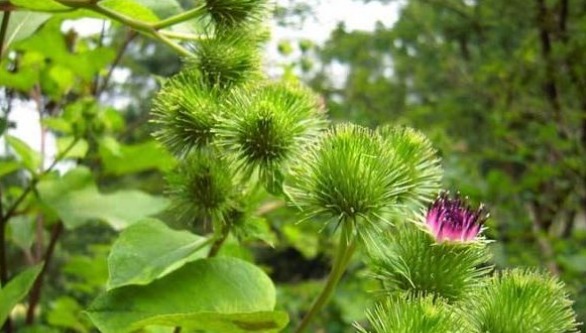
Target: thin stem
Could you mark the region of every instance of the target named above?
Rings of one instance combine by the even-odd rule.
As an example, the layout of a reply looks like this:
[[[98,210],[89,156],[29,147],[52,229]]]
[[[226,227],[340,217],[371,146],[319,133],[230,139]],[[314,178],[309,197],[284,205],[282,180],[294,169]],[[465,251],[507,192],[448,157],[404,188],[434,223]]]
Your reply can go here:
[[[152,25],[153,28],[158,30],[164,28],[175,25],[196,17],[203,15],[205,13],[201,10],[205,7],[203,5],[198,7],[197,7],[177,15],[168,18],[160,21]]]
[[[119,13],[108,8],[104,7],[94,4],[86,7],[91,10],[104,15],[110,18],[126,25],[138,31],[149,33],[153,32],[153,27],[149,24],[142,21],[136,20],[128,16]]]
[[[62,160],[77,143],[80,140],[77,137],[65,150],[58,155],[52,163],[43,173],[38,176],[33,178],[29,184],[21,194],[15,201],[8,209],[4,215],[1,220],[4,221],[8,221],[9,218],[12,217],[18,207],[27,196],[33,189],[36,184],[42,176],[52,171],[55,166]]]
[[[183,47],[164,36],[158,33],[154,25],[149,24],[141,21],[135,20],[125,15],[120,14],[107,8],[98,6],[99,5],[94,5],[88,8],[106,16],[122,23],[136,30],[152,37],[162,42],[167,45],[173,49],[178,53],[183,56],[191,56],[191,53]]]
[[[5,227],[7,221],[3,219],[2,189],[1,184],[0,185],[0,247],[0,287],[2,287],[6,284],[8,280],[7,257],[7,251],[5,231],[6,231]],[[12,323],[9,315],[3,327],[6,333],[12,333]]]
[[[138,34],[133,30],[129,30],[127,35],[123,43],[120,47],[115,58],[110,67],[100,86],[96,88],[95,96],[99,96],[103,91],[105,91],[108,86],[110,80],[112,76],[114,70],[118,65],[121,60],[123,55],[127,49],[130,43]]]
[[[160,34],[167,37],[175,39],[191,41],[199,41],[207,39],[207,36],[203,35],[198,35],[186,33],[177,32],[171,31],[162,30],[158,32]]]
[[[5,220],[1,217],[3,217],[2,189],[1,184],[0,183],[0,217],[2,220],[0,222],[0,252],[1,250],[0,257],[0,287],[3,287],[7,283],[8,277],[7,269],[6,264],[7,260],[6,259],[6,254],[5,231]]]
[[[208,258],[210,258],[216,256],[227,238],[229,234],[230,230],[229,226],[223,226],[221,232],[220,236],[216,239],[212,245],[208,254]]]
[[[50,242],[47,249],[44,257],[44,261],[42,269],[34,283],[30,293],[29,300],[29,306],[27,310],[26,319],[26,324],[29,325],[33,324],[35,315],[35,309],[40,299],[41,291],[43,283],[43,279],[55,249],[57,241],[62,232],[63,228],[62,222],[58,222],[58,223],[54,225],[51,234]]]
[[[6,35],[9,21],[11,13],[10,11],[5,11],[3,15],[2,22],[0,28],[0,59],[2,58],[4,54],[5,42]]]
[[[94,11],[111,19],[119,22],[144,34],[160,41],[173,49],[182,56],[189,56],[193,55],[189,51],[173,41],[162,35],[157,30],[158,24],[165,21],[154,24],[147,23],[142,21],[136,20],[130,17],[119,13],[108,8],[99,6],[96,2],[83,2],[67,0],[59,0],[60,3],[75,8],[82,8]],[[193,11],[193,10],[180,14],[183,15]]]
[[[192,53],[180,45],[174,42],[170,39],[166,37],[155,31],[155,32],[151,33],[150,35],[154,38],[162,42],[173,49],[179,54],[182,56],[187,57],[192,57],[193,55]]]
[[[312,320],[328,301],[344,272],[356,248],[356,243],[351,234],[352,224],[342,222],[342,227],[340,241],[331,271],[326,282],[326,284],[316,299],[312,306],[303,319],[301,323],[295,331],[295,333],[300,333],[304,331]]]

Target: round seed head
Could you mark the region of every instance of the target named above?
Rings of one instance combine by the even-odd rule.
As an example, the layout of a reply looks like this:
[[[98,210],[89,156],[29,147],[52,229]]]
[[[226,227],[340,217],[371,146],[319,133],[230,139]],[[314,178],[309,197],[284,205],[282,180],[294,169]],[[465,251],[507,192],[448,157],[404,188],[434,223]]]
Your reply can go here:
[[[384,147],[381,137],[367,128],[350,124],[336,126],[324,134],[318,144],[310,147],[303,155],[294,169],[289,191],[295,203],[305,211],[307,218],[316,217],[336,220],[355,224],[354,233],[364,240],[384,229],[385,222],[382,216],[387,212],[395,201],[395,188],[396,174],[389,171],[388,162],[393,158]]]
[[[234,158],[237,169],[247,174],[258,172],[262,175],[272,175],[286,168],[291,160],[301,154],[302,149],[315,141],[325,123],[323,113],[318,107],[317,99],[311,91],[300,86],[281,83],[268,83],[259,87],[238,89],[227,102],[228,110],[219,120],[216,132],[219,145],[230,152]]]
[[[560,333],[577,332],[576,315],[572,309],[572,303],[569,299],[562,282],[550,275],[524,270],[515,269],[503,272],[490,279],[485,288],[470,297],[464,310],[469,313],[476,332],[498,332],[502,333],[535,332]]]
[[[210,87],[217,87],[223,89],[229,88],[240,85],[248,81],[249,79],[260,78],[260,58],[258,52],[258,41],[252,36],[235,32],[219,33],[212,37],[200,41],[197,46],[194,52],[196,56],[192,65],[199,71],[204,82]]]
[[[423,207],[433,199],[439,190],[443,173],[437,153],[430,142],[422,133],[407,127],[385,125],[376,130],[383,137],[386,148],[392,150],[394,154],[401,162],[404,167],[404,171],[401,175],[401,182],[403,185],[403,192],[398,195],[398,200],[403,203]]]
[[[206,147],[213,139],[212,129],[216,123],[214,115],[222,110],[217,103],[218,92],[209,88],[193,73],[183,72],[168,80],[153,101],[152,122],[158,125],[159,129],[153,135],[172,152],[181,156],[187,154],[192,150]]]
[[[172,210],[176,212],[180,218],[192,221],[223,221],[231,209],[232,198],[237,194],[238,186],[233,183],[233,175],[226,160],[212,150],[196,150],[186,157],[175,171],[168,176],[169,191],[174,203]]]
[[[215,24],[216,29],[231,29],[243,26],[249,24],[257,23],[263,20],[266,16],[268,12],[268,0],[206,0],[204,6],[205,9]]]

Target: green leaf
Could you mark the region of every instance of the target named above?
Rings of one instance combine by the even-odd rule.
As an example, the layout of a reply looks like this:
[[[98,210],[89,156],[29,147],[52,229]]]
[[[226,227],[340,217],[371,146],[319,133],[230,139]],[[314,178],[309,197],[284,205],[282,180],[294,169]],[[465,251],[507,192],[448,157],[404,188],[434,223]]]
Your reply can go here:
[[[87,141],[79,139],[72,147],[71,146],[76,138],[68,136],[69,137],[61,137],[57,139],[57,143],[58,153],[60,156],[65,153],[65,151],[70,147],[69,151],[62,157],[67,158],[83,158],[87,153],[89,147]]]
[[[19,274],[10,281],[8,283],[4,288],[0,290],[0,327],[5,322],[12,308],[22,300],[27,295],[39,273],[41,272],[44,263],[41,263],[28,269]]]
[[[164,223],[155,219],[147,219],[131,226],[124,230],[113,246],[108,260],[109,272],[108,289],[112,289],[127,285],[145,285],[181,267],[188,262],[205,257],[208,252],[207,239],[189,232],[172,230]]]
[[[12,11],[7,29],[5,43],[6,48],[13,42],[21,40],[31,35],[44,23],[52,16],[50,14],[30,12],[26,11]]]
[[[31,148],[23,141],[15,137],[6,135],[6,139],[8,143],[20,158],[23,164],[27,169],[33,173],[35,173],[38,171],[41,164],[41,158],[40,154]]]
[[[0,178],[13,172],[19,169],[21,164],[16,161],[11,160],[9,161],[0,161]]]
[[[67,121],[67,120],[61,117],[45,117],[47,118],[43,118],[42,123],[44,126],[55,131],[67,134],[71,134],[73,130],[72,127],[71,123]]]
[[[10,237],[13,242],[19,247],[24,250],[28,250],[32,245],[35,238],[35,222],[31,216],[23,215],[19,216],[15,216],[10,219],[7,225],[10,231]]]
[[[73,87],[76,79],[75,77],[75,73],[67,67],[63,65],[58,64],[56,65],[51,65],[41,72],[41,81],[40,81],[42,90],[51,98],[57,101]]]
[[[169,171],[175,164],[175,159],[155,141],[150,141],[134,145],[126,145],[118,144],[117,148],[110,141],[100,142],[106,145],[100,147],[100,153],[103,160],[105,172],[110,174],[119,175],[144,171],[146,170],[157,169],[163,171]]]
[[[37,186],[41,200],[56,212],[68,229],[73,229],[91,220],[101,220],[109,224],[115,229],[122,229],[139,220],[158,213],[165,209],[169,203],[166,199],[152,196],[143,192],[135,190],[128,190],[120,191],[110,194],[101,194],[96,187],[89,169],[83,167],[79,167],[70,171],[60,179],[49,179],[41,181]]]
[[[64,296],[57,299],[52,305],[51,309],[47,315],[47,322],[53,326],[72,329],[76,332],[83,332],[81,333],[89,332],[81,320],[82,316],[82,308],[76,300],[70,297]]]
[[[184,11],[180,4],[175,0],[137,0],[138,3],[147,8],[148,8],[160,18],[166,18],[183,12]]]
[[[5,69],[3,66],[0,70],[0,85],[12,88],[24,92],[29,92],[35,85],[39,80],[39,75],[38,71],[34,68],[28,67],[23,68],[19,68],[18,72],[14,73]]]
[[[209,259],[203,259],[187,264],[180,269],[146,286],[128,286],[112,290],[97,298],[88,311],[90,318],[102,333],[119,333],[130,332],[150,325],[179,326],[187,330],[206,330],[220,332],[277,332],[285,326],[288,320],[286,314],[281,312],[273,312],[276,300],[275,290],[271,281],[262,270],[251,264],[235,258],[220,257]]]
[[[155,22],[159,20],[158,16],[151,10],[138,2],[133,0],[104,0],[100,2],[100,6],[107,8],[116,12],[127,16],[133,19],[141,21],[150,22]]]
[[[57,11],[67,11],[72,9],[53,0],[9,0],[12,4],[18,7],[24,8],[36,11],[42,11],[46,12]]]

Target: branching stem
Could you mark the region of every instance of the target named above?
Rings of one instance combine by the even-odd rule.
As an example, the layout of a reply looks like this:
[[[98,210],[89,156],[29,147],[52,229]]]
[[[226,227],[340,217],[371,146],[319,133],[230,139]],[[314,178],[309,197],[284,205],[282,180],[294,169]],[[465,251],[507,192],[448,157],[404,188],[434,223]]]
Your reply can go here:
[[[192,18],[203,15],[201,6],[185,12],[160,21],[155,23],[149,23],[132,18],[128,16],[112,10],[106,7],[101,6],[95,1],[61,0],[57,0],[62,4],[74,8],[82,8],[96,12],[121,23],[141,33],[157,40],[165,44],[170,47],[181,56],[190,57],[192,53],[166,36],[157,30],[178,24]]]
[[[54,225],[51,234],[51,238],[43,259],[44,260],[42,269],[34,283],[31,290],[29,298],[29,305],[27,310],[26,319],[26,324],[31,326],[34,322],[35,316],[35,310],[38,303],[40,299],[44,276],[53,255],[56,245],[57,241],[61,234],[63,229],[63,225],[62,222],[58,222],[58,223]]]

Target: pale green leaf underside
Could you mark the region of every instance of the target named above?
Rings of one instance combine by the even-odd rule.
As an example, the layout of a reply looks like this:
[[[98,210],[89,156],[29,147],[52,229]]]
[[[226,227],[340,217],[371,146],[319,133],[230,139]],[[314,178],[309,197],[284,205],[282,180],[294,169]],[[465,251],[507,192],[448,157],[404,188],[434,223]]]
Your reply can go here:
[[[11,148],[14,150],[21,160],[24,166],[32,172],[34,173],[37,172],[41,164],[41,157],[39,153],[31,148],[27,143],[16,137],[12,136],[6,136],[6,139]]]
[[[5,47],[7,48],[12,43],[23,39],[31,35],[44,23],[52,16],[46,13],[42,13],[21,11],[12,12],[8,23],[5,41]]]
[[[150,325],[181,326],[225,332],[278,332],[287,322],[286,314],[273,311],[276,300],[275,290],[272,282],[264,272],[254,265],[238,259],[226,257],[202,259],[189,263],[168,275],[145,286],[126,286],[109,291],[95,300],[88,312],[91,319],[102,333],[119,333],[130,332]]]
[[[171,230],[167,225],[157,219],[147,219],[131,226],[124,230],[113,245],[108,261],[109,271],[108,290],[128,285],[145,285],[179,268],[188,262],[205,257],[208,251],[208,247],[204,246],[207,240],[203,237],[184,231]]]
[[[166,199],[152,196],[143,192],[135,190],[124,190],[109,194],[101,194],[98,190],[88,169],[83,167],[79,167],[70,171],[60,179],[45,180],[39,183],[37,187],[41,200],[55,211],[68,229],[73,229],[92,220],[101,220],[109,224],[115,229],[120,230],[143,218],[159,213],[167,207],[168,203]]]

